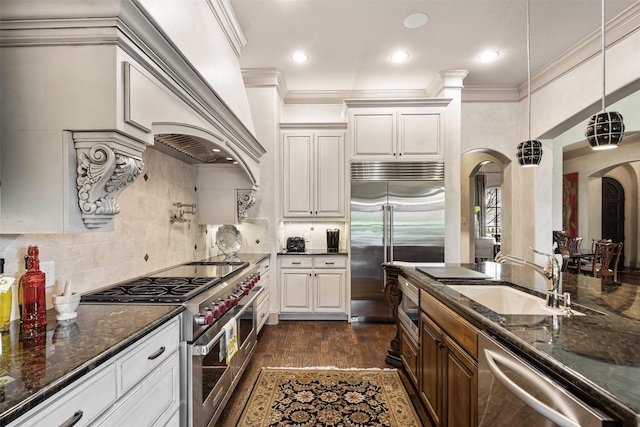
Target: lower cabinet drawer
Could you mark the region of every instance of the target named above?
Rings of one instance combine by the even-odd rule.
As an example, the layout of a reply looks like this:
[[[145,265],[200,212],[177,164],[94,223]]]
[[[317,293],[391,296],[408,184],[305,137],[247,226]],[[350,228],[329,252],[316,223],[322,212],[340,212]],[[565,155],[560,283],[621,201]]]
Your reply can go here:
[[[280,268],[313,268],[313,261],[312,257],[300,255],[296,256],[288,257],[280,257]]]
[[[269,312],[269,304],[270,300],[268,294],[267,294],[266,298],[262,299],[258,305],[256,310],[257,316],[257,330],[259,333],[266,322],[268,318]]]
[[[170,355],[178,349],[180,337],[179,336],[179,320],[176,318],[159,328],[141,343],[135,345],[124,354],[118,358],[119,373],[118,384],[118,396],[125,394],[130,388],[136,384],[150,372],[157,367]]]
[[[175,350],[160,367],[136,386],[126,395],[117,402],[110,411],[101,416],[94,426],[108,427],[113,426],[128,426],[179,425],[177,424],[168,424],[170,420],[176,417],[180,402],[179,367],[179,354]]]
[[[116,401],[116,380],[115,365],[111,363],[97,372],[92,373],[72,384],[23,416],[9,426],[20,426],[24,427],[72,425],[79,427],[88,425]]]
[[[413,383],[417,386],[418,382],[418,349],[402,325],[400,329],[401,359]]]

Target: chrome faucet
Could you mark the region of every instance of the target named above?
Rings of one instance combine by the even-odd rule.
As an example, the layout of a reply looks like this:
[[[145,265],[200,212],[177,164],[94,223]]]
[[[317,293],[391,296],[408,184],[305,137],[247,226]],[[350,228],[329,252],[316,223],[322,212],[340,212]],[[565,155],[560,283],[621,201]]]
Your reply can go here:
[[[545,278],[547,285],[547,296],[546,300],[547,306],[554,307],[559,307],[559,295],[561,282],[560,267],[557,258],[553,255],[540,252],[531,247],[528,247],[534,252],[541,255],[547,256],[548,259],[546,267],[542,267],[534,263],[529,262],[519,258],[499,252],[495,258],[495,262],[502,263],[507,261],[527,266],[540,274]]]

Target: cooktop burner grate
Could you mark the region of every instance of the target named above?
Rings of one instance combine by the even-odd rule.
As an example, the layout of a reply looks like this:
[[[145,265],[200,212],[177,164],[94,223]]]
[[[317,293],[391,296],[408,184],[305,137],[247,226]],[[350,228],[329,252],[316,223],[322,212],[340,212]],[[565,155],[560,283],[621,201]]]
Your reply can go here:
[[[143,277],[127,283],[114,286],[86,294],[81,297],[81,301],[96,302],[122,302],[165,303],[185,302],[193,296],[211,287],[219,282],[219,278],[200,278],[170,277],[166,278],[162,277]]]

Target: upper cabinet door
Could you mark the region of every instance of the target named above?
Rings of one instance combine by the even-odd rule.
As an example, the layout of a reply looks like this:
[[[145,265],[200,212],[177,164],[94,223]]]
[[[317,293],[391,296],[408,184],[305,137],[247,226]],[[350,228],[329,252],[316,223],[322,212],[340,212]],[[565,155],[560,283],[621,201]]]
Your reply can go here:
[[[350,120],[352,143],[352,153],[353,159],[369,159],[374,158],[379,159],[394,160],[396,153],[396,143],[395,112],[386,110],[388,111],[381,111],[355,112],[350,115]]]
[[[437,157],[442,155],[442,142],[441,121],[442,115],[440,111],[426,111],[422,110],[408,111],[402,111],[398,112],[399,131],[398,148],[398,158],[411,159],[416,159],[428,157]]]
[[[283,179],[284,217],[308,217],[313,215],[313,191],[312,187],[313,181],[313,168],[312,133],[285,133],[283,136]]]
[[[363,161],[442,161],[445,139],[445,106],[439,106],[441,102],[427,101],[422,102],[423,106],[386,108],[364,107],[355,108],[349,112],[349,144],[350,160]]]
[[[314,216],[321,217],[344,217],[345,213],[345,177],[344,133],[324,134],[326,133],[315,133],[315,199],[316,205],[314,211]]]
[[[283,182],[283,217],[288,218],[328,218],[345,219],[345,136],[344,131],[338,130],[309,129],[283,133],[283,153],[282,162]]]

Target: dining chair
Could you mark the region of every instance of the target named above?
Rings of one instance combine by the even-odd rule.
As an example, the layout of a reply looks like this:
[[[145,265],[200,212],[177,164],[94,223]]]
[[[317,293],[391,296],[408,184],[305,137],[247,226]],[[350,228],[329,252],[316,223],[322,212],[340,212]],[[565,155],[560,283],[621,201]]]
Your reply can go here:
[[[569,256],[567,260],[567,269],[564,271],[580,272],[581,268],[582,255],[580,247],[583,239],[582,237],[569,237],[566,242],[566,247],[568,251]]]
[[[594,277],[612,277],[615,282],[617,282],[617,273],[619,260],[623,245],[623,243],[615,243],[603,241],[595,242],[593,260],[584,267],[585,271]]]

